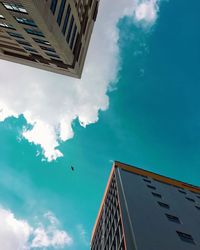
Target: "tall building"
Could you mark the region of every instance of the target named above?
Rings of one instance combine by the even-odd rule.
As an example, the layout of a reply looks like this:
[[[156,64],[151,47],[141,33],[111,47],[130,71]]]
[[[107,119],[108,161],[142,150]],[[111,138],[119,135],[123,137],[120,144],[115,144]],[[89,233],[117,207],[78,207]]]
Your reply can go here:
[[[125,164],[119,162],[115,162],[112,170],[93,231],[92,235],[91,246],[91,250],[125,250],[123,249],[132,250],[187,250],[200,249],[200,188],[189,184],[166,177]]]
[[[6,0],[4,1],[0,1],[0,59],[6,60],[42,69],[62,74],[80,78],[82,73],[87,51],[93,28],[97,16],[98,10],[99,0]]]

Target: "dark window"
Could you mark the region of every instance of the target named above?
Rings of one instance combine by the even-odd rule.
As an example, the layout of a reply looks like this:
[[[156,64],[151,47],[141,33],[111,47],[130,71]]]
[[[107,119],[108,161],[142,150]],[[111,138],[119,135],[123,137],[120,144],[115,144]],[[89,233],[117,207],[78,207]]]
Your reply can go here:
[[[195,202],[195,200],[189,197],[186,197],[186,199],[192,202]]]
[[[50,43],[48,41],[36,38],[32,38],[35,42],[46,45],[50,45]]]
[[[200,210],[200,207],[198,206],[194,206],[199,210]]]
[[[25,47],[24,45],[24,49],[26,49],[28,51],[36,53],[38,52],[34,49],[30,47]]]
[[[53,14],[54,14],[56,10],[57,4],[58,1],[56,0],[52,0],[50,8]]]
[[[23,13],[27,13],[26,9],[20,4],[15,3],[11,3],[3,2],[2,3],[7,10],[15,11],[18,12]]]
[[[68,23],[70,14],[71,12],[71,8],[69,4],[68,6],[65,18],[62,30],[62,33],[65,35]]]
[[[193,237],[189,234],[184,233],[179,231],[176,231],[181,240],[189,243],[195,244]]]
[[[23,40],[15,40],[20,44],[28,46],[32,46],[31,45],[30,43]]]
[[[53,54],[53,53],[46,52],[47,55],[51,57],[60,58],[57,54]]]
[[[147,179],[142,179],[146,182],[151,183],[151,181]]]
[[[155,190],[156,188],[156,187],[151,185],[147,185],[147,187],[148,187]]]
[[[41,31],[34,29],[25,29],[25,31],[29,34],[40,36],[44,37],[43,33]]]
[[[154,192],[152,192],[152,195],[159,198],[161,198],[163,197],[159,194]]]
[[[77,30],[77,26],[75,25],[72,37],[70,44],[70,48],[73,49],[74,42]]]
[[[158,201],[158,203],[161,207],[169,209],[170,208],[168,204],[161,202]]]
[[[69,28],[67,36],[67,39],[66,39],[68,43],[69,43],[71,35],[73,25],[74,21],[74,17],[72,15]]]
[[[12,30],[16,29],[10,24],[2,22],[0,22],[0,27],[8,28],[9,29],[14,29]]]
[[[24,38],[21,34],[13,32],[7,32],[10,36],[18,38],[24,39]]]
[[[15,17],[15,18],[17,21],[19,23],[31,26],[37,27],[37,26],[33,20],[31,19],[29,19],[21,17]]]
[[[59,11],[57,19],[57,22],[59,25],[60,26],[62,19],[65,6],[66,2],[66,0],[62,0]]]
[[[197,196],[198,199],[200,199],[200,196]]]
[[[49,47],[39,46],[44,50],[52,52],[56,52],[53,48]]]
[[[178,191],[181,193],[186,194],[186,192],[182,190],[179,189]]]
[[[173,222],[181,224],[180,223],[180,221],[178,217],[176,216],[171,215],[169,214],[165,214],[168,219],[169,220]]]

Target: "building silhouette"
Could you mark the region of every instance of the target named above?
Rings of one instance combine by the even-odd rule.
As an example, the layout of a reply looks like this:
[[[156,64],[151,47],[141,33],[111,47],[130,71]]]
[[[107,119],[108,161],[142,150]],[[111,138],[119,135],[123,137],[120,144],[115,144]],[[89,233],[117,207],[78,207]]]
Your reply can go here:
[[[91,245],[92,250],[102,249],[126,250],[185,250],[200,249],[200,188],[189,184],[166,177],[125,164],[119,162],[115,162],[112,170],[96,221],[92,234]]]
[[[2,59],[42,69],[70,76],[80,78],[82,73],[83,68],[91,36],[95,20],[96,20],[98,10],[99,0],[12,0],[6,0],[4,1],[0,1],[0,59]]]

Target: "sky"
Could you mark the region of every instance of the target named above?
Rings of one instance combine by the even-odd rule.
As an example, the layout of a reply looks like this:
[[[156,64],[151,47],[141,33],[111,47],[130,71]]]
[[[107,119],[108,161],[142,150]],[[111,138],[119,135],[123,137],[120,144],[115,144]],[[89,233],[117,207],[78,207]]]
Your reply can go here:
[[[6,250],[48,250],[61,249],[84,250],[89,249],[90,237],[112,165],[113,160],[120,161],[196,185],[200,185],[200,173],[199,169],[200,159],[200,101],[199,97],[200,87],[200,47],[199,12],[200,2],[196,0],[192,4],[185,0],[101,0],[99,13],[90,44],[82,78],[79,80],[0,60],[0,202],[0,244]],[[72,164],[76,171],[70,170]]]

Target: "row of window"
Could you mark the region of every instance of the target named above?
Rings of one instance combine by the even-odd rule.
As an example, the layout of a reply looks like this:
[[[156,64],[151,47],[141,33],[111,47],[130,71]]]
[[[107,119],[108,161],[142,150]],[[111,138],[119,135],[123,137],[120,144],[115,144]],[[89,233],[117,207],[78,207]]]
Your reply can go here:
[[[195,244],[195,242],[192,236],[189,234],[184,233],[180,231],[176,231],[177,234],[182,241],[188,242],[192,244]],[[181,223],[180,219],[176,216],[171,214],[165,213],[166,218],[170,221],[176,223],[181,224]],[[170,209],[170,206],[166,203],[159,201],[157,201],[158,205],[166,209]],[[154,197],[162,199],[162,195],[158,193],[154,192],[152,192],[152,194]],[[156,187],[149,184],[147,184],[147,187],[151,189],[156,190]],[[143,180],[148,183],[152,183],[151,182],[149,179],[146,179],[144,178]],[[189,200],[195,202],[194,199],[192,199],[188,197],[185,198]],[[196,206],[196,208],[200,210],[200,207]]]
[[[22,13],[27,14],[27,10],[20,4],[18,3],[14,3],[2,2],[3,6],[8,10]]]
[[[62,32],[65,37],[66,34],[67,28],[68,30],[66,38],[66,40],[69,45],[71,49],[73,49],[77,32],[77,26],[75,23],[74,16],[72,15],[71,14],[71,8],[70,4],[68,4],[62,28]],[[64,12],[66,5],[66,0],[61,0],[59,11],[58,10],[57,22],[59,26],[61,25]],[[55,14],[58,2],[57,0],[52,0],[50,8],[53,14]],[[71,15],[71,19],[70,16],[70,14]]]

